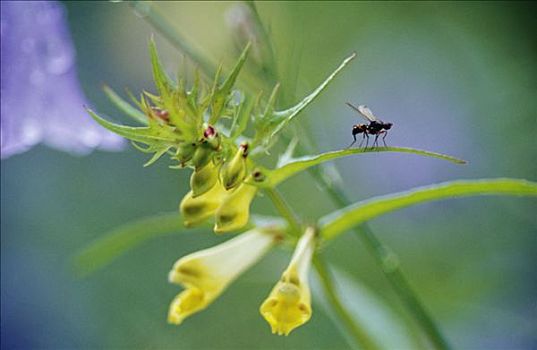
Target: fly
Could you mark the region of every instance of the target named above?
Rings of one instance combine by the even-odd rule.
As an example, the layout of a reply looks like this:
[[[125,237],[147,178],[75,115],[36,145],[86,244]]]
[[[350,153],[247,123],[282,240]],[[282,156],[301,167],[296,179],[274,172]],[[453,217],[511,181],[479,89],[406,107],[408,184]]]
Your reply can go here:
[[[362,140],[359,146],[360,148],[365,138],[366,144],[365,148],[367,148],[369,139],[369,135],[375,135],[375,139],[372,147],[378,146],[378,139],[380,135],[383,135],[382,140],[386,147],[385,137],[386,138],[388,131],[392,127],[393,123],[386,123],[376,118],[372,112],[368,107],[364,105],[360,105],[357,107],[348,102],[346,102],[347,105],[359,113],[363,117],[368,121],[368,124],[355,124],[352,129],[352,133],[354,140],[348,147],[349,149],[357,140],[355,135],[362,134]]]

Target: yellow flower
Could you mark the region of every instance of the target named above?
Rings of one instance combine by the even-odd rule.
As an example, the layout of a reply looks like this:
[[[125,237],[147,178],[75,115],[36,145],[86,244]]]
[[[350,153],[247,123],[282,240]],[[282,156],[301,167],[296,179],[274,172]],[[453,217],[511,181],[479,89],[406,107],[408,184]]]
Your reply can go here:
[[[310,318],[312,313],[311,306],[311,295],[308,283],[308,273],[315,247],[315,232],[313,228],[308,228],[299,241],[296,248],[288,268],[284,272],[280,280],[273,289],[268,297],[263,303],[260,308],[261,314],[270,325],[273,333],[280,335],[287,335],[295,328],[307,322]]]
[[[210,161],[200,168],[196,168],[192,174],[190,180],[190,184],[192,191],[192,197],[195,198],[205,193],[211,189],[215,185],[218,180],[218,174],[219,166],[215,164],[211,161]]]
[[[246,174],[246,158],[248,154],[248,146],[247,142],[240,145],[232,159],[225,163],[222,167],[220,173],[220,178],[222,183],[224,187],[228,190],[232,189],[239,185],[243,180]]]
[[[279,237],[272,232],[258,229],[253,229],[212,248],[199,251],[179,259],[174,265],[169,274],[169,282],[183,285],[186,289],[175,297],[170,306],[168,316],[168,323],[179,324],[187,317],[204,309],[220,295],[231,282],[260,259],[276,241]]]
[[[209,190],[203,194],[194,198],[193,191],[191,191],[185,195],[179,206],[180,212],[184,220],[184,226],[189,227],[199,224],[214,215],[214,214],[221,204],[223,200],[227,195],[226,191],[220,183],[216,181],[215,185]]]
[[[243,182],[242,184],[227,196],[225,198],[216,212],[216,222],[214,228],[215,233],[219,233],[228,232],[241,229],[243,227],[248,223],[249,215],[250,205],[258,189],[257,187]]]

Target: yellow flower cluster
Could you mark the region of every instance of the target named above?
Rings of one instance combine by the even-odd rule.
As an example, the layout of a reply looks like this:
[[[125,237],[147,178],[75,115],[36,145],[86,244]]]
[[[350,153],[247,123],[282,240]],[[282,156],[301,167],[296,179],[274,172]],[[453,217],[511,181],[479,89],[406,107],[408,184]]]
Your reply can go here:
[[[257,187],[248,183],[253,180],[251,176],[246,177],[247,167],[248,144],[243,143],[238,148],[234,156],[229,161],[210,160],[200,167],[196,167],[191,177],[191,190],[183,199],[180,204],[180,211],[184,219],[185,226],[190,227],[201,223],[214,216],[215,220],[214,232],[219,233],[229,232],[241,229],[248,223],[250,205],[257,192]]]
[[[170,305],[167,322],[178,325],[187,317],[206,308],[239,276],[254,264],[275,244],[281,240],[281,235],[277,230],[256,228],[214,247],[196,252],[179,259],[174,265],[169,274],[169,282],[184,286],[185,290],[176,296]],[[315,231],[309,227],[299,240],[289,265],[267,299],[261,305],[260,312],[272,328],[272,332],[281,335],[288,335],[292,330],[308,321],[311,316],[311,299],[308,281],[308,273],[316,243]]]

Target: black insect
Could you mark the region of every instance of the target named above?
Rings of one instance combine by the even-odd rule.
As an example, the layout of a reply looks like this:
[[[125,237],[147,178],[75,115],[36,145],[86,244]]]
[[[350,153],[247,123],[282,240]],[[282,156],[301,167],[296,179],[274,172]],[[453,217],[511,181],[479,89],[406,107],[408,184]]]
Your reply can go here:
[[[393,123],[386,123],[376,118],[368,107],[364,105],[360,105],[357,107],[348,102],[346,102],[347,105],[356,111],[367,120],[370,124],[357,124],[353,126],[352,133],[354,140],[348,147],[351,147],[357,140],[355,135],[363,134],[362,140],[359,146],[360,148],[365,138],[366,144],[365,148],[367,148],[369,139],[369,135],[375,135],[373,146],[378,146],[378,139],[381,134],[383,135],[382,140],[386,147],[385,139],[387,135],[387,131],[392,127]]]

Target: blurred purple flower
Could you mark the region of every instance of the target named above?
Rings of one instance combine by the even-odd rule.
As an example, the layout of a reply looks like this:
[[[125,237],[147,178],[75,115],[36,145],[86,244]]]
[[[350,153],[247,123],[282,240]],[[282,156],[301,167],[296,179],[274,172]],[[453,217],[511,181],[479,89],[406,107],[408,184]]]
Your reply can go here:
[[[88,104],[79,85],[75,69],[75,51],[71,41],[62,5],[54,1],[1,1],[1,153],[1,158],[6,158],[14,154],[22,152],[41,142],[58,149],[76,154],[87,154],[95,148],[113,150],[121,148],[124,140],[102,128],[89,117],[83,106]]]

